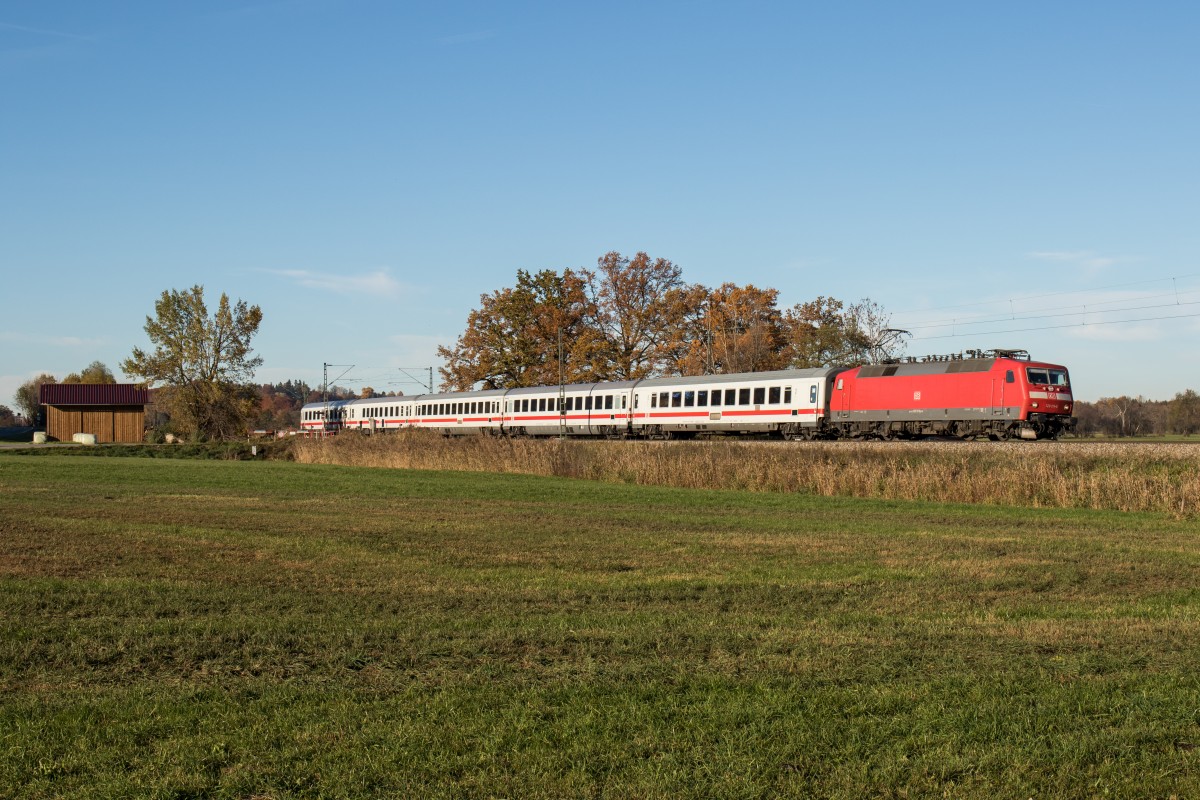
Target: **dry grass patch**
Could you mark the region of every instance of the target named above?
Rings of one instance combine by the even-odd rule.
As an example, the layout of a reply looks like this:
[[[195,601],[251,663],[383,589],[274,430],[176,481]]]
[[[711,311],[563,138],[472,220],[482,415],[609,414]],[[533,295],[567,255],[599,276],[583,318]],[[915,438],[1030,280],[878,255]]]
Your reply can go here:
[[[470,471],[542,475],[683,488],[720,489],[1015,506],[1161,512],[1183,519],[1200,513],[1200,443],[1127,444],[1123,443],[983,443],[969,442],[864,443],[860,442],[800,443],[718,440],[681,443],[514,439],[474,436],[447,438],[415,431],[381,436],[347,435],[296,442],[295,457],[300,462],[409,469]]]

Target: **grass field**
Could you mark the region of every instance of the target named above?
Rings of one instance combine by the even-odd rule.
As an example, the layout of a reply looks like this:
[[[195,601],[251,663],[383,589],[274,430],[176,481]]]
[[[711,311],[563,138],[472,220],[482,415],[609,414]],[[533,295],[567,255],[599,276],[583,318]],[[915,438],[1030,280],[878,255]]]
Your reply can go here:
[[[0,796],[7,797],[888,797],[1183,797],[1200,795],[1200,548],[1195,521],[1164,514],[978,506],[652,487],[517,475],[419,472],[286,463],[0,456]]]
[[[726,489],[899,500],[917,500],[1014,506],[1160,512],[1181,518],[1200,516],[1200,443],[910,441],[906,442],[849,441],[797,443],[726,438],[709,441],[667,442],[531,439],[474,436],[442,437],[424,430],[378,436],[350,433],[322,439],[297,439],[290,453],[300,462],[413,469],[493,471],[683,488]]]

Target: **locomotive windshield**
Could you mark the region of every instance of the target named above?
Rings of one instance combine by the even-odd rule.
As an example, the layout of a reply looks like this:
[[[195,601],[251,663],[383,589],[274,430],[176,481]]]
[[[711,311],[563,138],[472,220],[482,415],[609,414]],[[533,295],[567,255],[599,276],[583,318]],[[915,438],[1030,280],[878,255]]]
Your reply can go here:
[[[1054,369],[1026,367],[1027,378],[1030,384],[1039,385],[1060,386],[1064,387],[1068,385],[1068,380],[1067,371],[1060,369]]]

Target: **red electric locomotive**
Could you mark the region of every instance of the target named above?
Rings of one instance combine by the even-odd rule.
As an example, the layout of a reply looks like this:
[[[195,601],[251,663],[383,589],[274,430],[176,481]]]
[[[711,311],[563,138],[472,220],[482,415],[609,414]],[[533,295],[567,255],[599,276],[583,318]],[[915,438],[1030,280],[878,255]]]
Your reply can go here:
[[[1073,402],[1067,369],[1063,366],[1032,361],[1023,349],[968,353],[968,357],[861,366],[836,375],[830,397],[828,423],[834,435],[898,438],[932,435],[993,438],[1052,439],[1073,427]]]

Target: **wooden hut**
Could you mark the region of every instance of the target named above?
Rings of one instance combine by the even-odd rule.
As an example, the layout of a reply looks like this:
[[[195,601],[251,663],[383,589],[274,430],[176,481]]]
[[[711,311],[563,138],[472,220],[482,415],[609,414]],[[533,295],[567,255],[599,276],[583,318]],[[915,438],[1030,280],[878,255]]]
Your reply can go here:
[[[150,403],[150,391],[135,384],[42,384],[40,391],[40,403],[47,407],[46,432],[50,440],[71,441],[76,433],[94,434],[97,442],[143,442],[145,423],[145,406]]]

